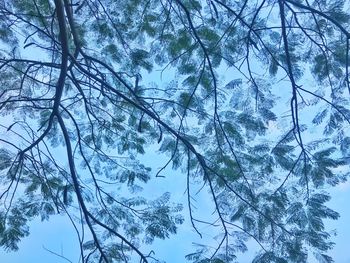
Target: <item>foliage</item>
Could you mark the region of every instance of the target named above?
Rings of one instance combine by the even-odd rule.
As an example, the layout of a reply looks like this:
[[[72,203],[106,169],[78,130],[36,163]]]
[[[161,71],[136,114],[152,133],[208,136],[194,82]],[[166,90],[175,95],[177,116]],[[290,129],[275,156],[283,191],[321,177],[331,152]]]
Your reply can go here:
[[[350,35],[348,1],[330,0],[258,0],[254,1],[196,0],[130,0],[126,1],[98,0],[71,1],[67,0],[0,0],[0,111],[1,115],[0,154],[0,245],[7,250],[17,250],[19,240],[29,234],[29,223],[35,216],[47,221],[54,213],[67,215],[76,229],[81,246],[81,262],[132,262],[138,256],[140,262],[157,262],[157,253],[145,251],[143,243],[151,244],[155,238],[166,239],[186,220],[201,237],[201,224],[210,224],[218,231],[216,246],[200,243],[186,259],[193,262],[236,262],[239,254],[247,250],[247,242],[252,239],[260,249],[252,262],[307,262],[312,253],[321,262],[333,262],[327,253],[333,246],[330,233],[325,228],[324,219],[338,219],[339,214],[326,206],[331,197],[326,190],[346,180],[349,172],[341,172],[349,159],[349,138],[350,110],[349,49]],[[182,171],[181,176],[187,176],[186,189],[189,217],[181,216],[182,204],[172,204],[170,193],[151,199],[141,191],[144,184],[157,184],[157,176],[165,176],[164,169],[169,165]],[[194,205],[196,186],[201,186],[201,191],[207,191],[215,207],[215,223],[200,219]],[[154,171],[140,162],[140,155],[147,154],[148,147],[157,147],[159,153],[170,157],[159,171]],[[168,83],[147,83],[160,70],[172,80]],[[90,232],[91,241],[76,227],[80,223]]]

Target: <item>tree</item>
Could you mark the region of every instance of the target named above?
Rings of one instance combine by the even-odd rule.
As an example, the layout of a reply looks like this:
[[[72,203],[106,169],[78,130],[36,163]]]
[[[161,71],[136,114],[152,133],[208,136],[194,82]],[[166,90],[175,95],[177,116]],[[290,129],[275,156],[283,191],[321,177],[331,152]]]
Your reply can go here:
[[[253,262],[306,262],[312,252],[320,262],[333,262],[326,252],[333,247],[330,233],[325,229],[324,218],[337,219],[340,215],[324,204],[331,199],[326,189],[345,181],[349,173],[344,167],[348,161],[350,140],[348,135],[350,119],[349,98],[350,89],[349,72],[349,2],[336,0],[258,0],[254,1],[198,0],[130,0],[126,1],[94,0],[71,1],[67,0],[0,0],[1,71],[0,88],[1,136],[0,164],[1,176],[0,245],[8,250],[17,250],[18,241],[29,234],[28,223],[38,215],[44,220],[55,214],[64,214],[70,218],[80,240],[82,262],[134,262],[136,254],[141,262],[156,262],[157,254],[142,250],[142,242],[151,243],[156,238],[164,239],[175,233],[179,224],[189,222],[200,237],[199,224],[215,224],[219,233],[216,247],[202,245],[186,258],[194,262],[234,262],[237,254],[246,251],[246,242],[253,239],[260,249]],[[188,219],[181,215],[181,205],[171,204],[169,192],[152,201],[142,196],[142,184],[156,181],[170,164],[188,178],[186,188]],[[215,208],[215,223],[198,218],[193,202],[198,187],[209,194]],[[138,159],[151,146],[169,157],[160,170],[153,171]],[[165,84],[146,82],[147,77],[160,71],[172,79]],[[78,225],[90,233],[91,241],[84,238]]]

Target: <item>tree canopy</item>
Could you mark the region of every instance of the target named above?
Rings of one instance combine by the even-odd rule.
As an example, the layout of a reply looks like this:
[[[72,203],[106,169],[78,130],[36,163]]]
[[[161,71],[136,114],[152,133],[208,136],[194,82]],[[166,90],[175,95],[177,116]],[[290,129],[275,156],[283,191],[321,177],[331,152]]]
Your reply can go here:
[[[311,255],[321,262],[334,262],[328,254],[333,245],[332,236],[323,223],[325,219],[337,219],[340,214],[325,205],[332,198],[327,191],[347,179],[350,141],[349,132],[350,116],[349,43],[350,39],[349,2],[340,0],[125,0],[0,0],[0,206],[0,245],[7,250],[16,250],[20,240],[29,234],[30,220],[39,216],[43,221],[58,213],[69,217],[80,241],[81,262],[160,262],[156,250],[146,250],[142,244],[151,244],[156,238],[164,239],[175,233],[180,223],[190,224],[199,236],[203,235],[201,225],[211,225],[217,232],[216,242],[193,247],[193,252],[185,257],[188,262],[236,262],[237,254],[247,251],[247,242],[252,241],[259,247],[253,262],[307,262]],[[164,177],[168,166],[179,171],[179,175],[187,179],[182,189],[187,197],[187,204],[175,204],[168,193],[152,198],[142,192],[142,187]],[[139,157],[154,149],[168,157],[159,170],[149,169]],[[200,202],[197,191],[208,194],[215,210],[207,212],[208,218],[200,217],[195,202]]]

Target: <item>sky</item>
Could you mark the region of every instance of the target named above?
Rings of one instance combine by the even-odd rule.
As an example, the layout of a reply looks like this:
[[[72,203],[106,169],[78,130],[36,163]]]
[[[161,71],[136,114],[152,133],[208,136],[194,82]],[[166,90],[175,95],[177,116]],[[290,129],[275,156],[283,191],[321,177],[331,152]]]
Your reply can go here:
[[[35,263],[42,262],[59,263],[70,262],[65,259],[58,256],[48,251],[49,250],[65,257],[74,263],[78,263],[79,255],[79,249],[75,232],[71,224],[65,216],[58,215],[50,218],[50,220],[42,222],[38,219],[31,222],[30,235],[20,242],[18,251],[7,253],[0,249],[0,263]],[[339,212],[342,216],[336,221],[326,221],[326,228],[331,229],[337,229],[337,235],[332,239],[336,244],[333,250],[330,254],[334,259],[335,263],[350,263],[350,210],[348,205],[350,198],[350,181],[337,186],[335,189],[331,189],[332,197],[329,206]],[[167,240],[157,240],[150,246],[145,246],[145,251],[152,249],[156,250],[159,258],[166,260],[167,263],[176,263],[185,262],[184,257],[186,254],[194,251],[193,242],[212,242],[211,238],[215,235],[214,230],[202,226],[199,230],[203,233],[204,238],[201,240],[191,227],[188,216],[184,210],[185,219],[185,223],[179,227],[177,235],[173,235]],[[145,191],[154,196],[160,195],[169,190],[169,185],[172,185],[172,202],[186,202],[186,197],[183,187],[185,180],[185,175],[178,171],[174,171],[168,168],[164,172],[165,178],[156,178],[154,183],[145,185]],[[159,165],[164,163],[165,158],[153,151],[145,157],[144,162],[153,166],[154,169],[159,168]],[[249,242],[249,251],[244,254],[239,255],[239,262],[243,263],[250,262],[257,251],[257,247],[253,242]],[[207,204],[212,204],[204,201],[197,209],[198,215],[203,211],[203,215],[214,208]],[[204,193],[197,198],[207,198]],[[159,164],[153,161],[159,159]],[[317,262],[312,260],[309,263]]]
[[[0,250],[0,262],[5,263],[36,263],[40,262],[61,263],[68,261],[48,252],[45,248],[55,252],[68,258],[74,263],[78,263],[79,254],[79,250],[75,233],[69,221],[63,216],[57,216],[51,217],[50,221],[40,222],[40,220],[33,221],[31,225],[31,234],[20,242],[19,251],[8,253]],[[337,229],[337,235],[333,240],[337,243],[330,254],[333,256],[335,263],[350,263],[350,228],[349,224],[350,220],[350,215],[348,205],[350,198],[350,184],[348,183],[340,187],[333,193],[333,197],[330,205],[340,212],[341,216],[337,221],[326,223],[330,229]],[[169,240],[160,240],[155,242],[154,245],[158,252],[159,257],[167,260],[166,263],[175,263],[184,262],[183,257],[186,251],[191,252],[191,238],[195,234],[185,226],[184,226],[179,228],[179,234],[171,237]],[[255,251],[248,252],[240,258],[242,263],[249,262],[251,257]]]
[[[6,252],[0,248],[0,263],[37,263],[41,262],[58,263],[69,262],[67,259],[74,263],[78,263],[79,257],[79,249],[75,232],[70,222],[64,215],[51,216],[49,221],[41,222],[39,218],[31,222],[30,227],[30,235],[21,241],[17,252]],[[350,211],[349,207],[350,197],[350,181],[339,185],[334,189],[329,190],[332,196],[329,206],[340,213],[341,217],[336,221],[326,221],[326,228],[331,229],[336,229],[336,235],[333,239],[336,244],[330,255],[334,258],[335,263],[350,263]],[[177,263],[184,262],[184,255],[194,251],[193,242],[201,242],[210,241],[215,234],[212,229],[202,226],[200,229],[204,236],[201,241],[190,225],[188,214],[184,211],[185,223],[178,230],[178,234],[172,236],[167,240],[156,240],[153,245],[146,249],[154,248],[157,252],[157,256],[169,263]],[[165,192],[171,190],[172,194],[172,201],[185,203],[184,210],[186,209],[186,196],[184,186],[186,176],[179,171],[175,171],[168,169],[164,171],[166,178],[157,178],[155,182],[145,185],[145,191],[151,195],[160,195]],[[168,160],[156,152],[152,150],[147,152],[143,160],[147,164],[153,167],[154,172]],[[197,210],[199,216],[203,212],[214,210],[211,202],[206,202],[208,197],[203,193],[198,199],[205,198],[201,201]],[[248,252],[240,256],[240,262],[250,262],[257,249],[255,245],[251,244]],[[169,75],[163,77],[162,81],[169,79]],[[65,257],[65,259],[57,255]]]
[[[64,215],[53,216],[47,221],[41,222],[39,218],[30,223],[30,235],[21,241],[17,252],[6,252],[0,249],[0,263],[35,263],[42,262],[59,263],[68,262],[79,263],[79,249],[76,234],[70,222]],[[156,240],[151,246],[144,246],[146,252],[152,249],[157,250],[157,257],[164,260],[168,263],[174,263],[185,262],[184,257],[187,254],[195,251],[194,243],[201,243],[212,242],[215,235],[215,229],[211,229],[205,226],[200,226],[200,230],[203,234],[203,239],[199,238],[190,225],[186,204],[185,183],[186,175],[179,170],[175,171],[170,168],[167,168],[162,174],[166,178],[158,178],[144,186],[145,195],[152,197],[158,196],[167,191],[171,191],[172,195],[172,201],[176,203],[179,202],[184,204],[184,211],[185,220],[184,224],[180,226],[176,235],[171,235],[169,240]],[[326,229],[336,229],[337,235],[332,239],[336,244],[333,250],[330,254],[336,263],[350,263],[350,210],[348,204],[350,197],[350,182],[346,182],[330,190],[332,197],[329,206],[339,212],[342,215],[338,221],[326,221]],[[147,150],[145,155],[141,157],[141,162],[151,167],[155,173],[169,158],[159,153],[154,149],[151,148]],[[199,207],[196,211],[197,215],[203,218],[208,215],[207,211],[214,211],[209,196],[203,191],[197,198]],[[248,242],[249,251],[241,255],[240,253],[238,262],[251,262],[258,248],[254,242]],[[174,77],[170,73],[162,76],[159,82],[165,82]],[[314,260],[310,259],[309,263],[314,263]],[[269,127],[273,129],[278,129],[277,125],[276,127]],[[62,154],[63,161],[66,156]],[[5,124],[6,120],[1,123]]]
[[[331,254],[333,256],[335,263],[350,263],[350,211],[349,207],[350,197],[350,181],[348,181],[339,185],[331,191],[332,195],[332,199],[329,203],[329,206],[340,213],[340,218],[335,221],[328,221],[325,225],[331,229],[336,229],[337,235],[333,239],[336,244]]]

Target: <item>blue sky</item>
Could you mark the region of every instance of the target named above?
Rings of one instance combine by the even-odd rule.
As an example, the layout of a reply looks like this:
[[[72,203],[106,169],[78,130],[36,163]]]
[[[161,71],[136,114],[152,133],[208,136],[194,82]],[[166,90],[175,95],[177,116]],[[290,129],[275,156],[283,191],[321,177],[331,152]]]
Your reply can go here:
[[[79,263],[79,249],[76,235],[70,222],[63,216],[60,215],[52,217],[49,221],[42,222],[38,219],[31,222],[30,236],[23,239],[19,246],[19,251],[7,253],[0,249],[0,262],[11,263],[36,263],[41,262],[60,263],[68,261],[50,253],[45,248],[63,256],[75,263]],[[158,196],[167,191],[172,191],[172,201],[184,203],[184,207],[185,223],[179,227],[179,231],[177,235],[173,235],[169,240],[156,240],[152,246],[145,246],[145,252],[153,249],[157,251],[157,256],[169,263],[173,263],[184,262],[184,255],[194,251],[195,247],[192,246],[192,242],[213,242],[213,237],[215,234],[212,229],[201,226],[200,230],[204,235],[204,239],[201,241],[191,227],[187,213],[185,189],[185,180],[186,176],[179,171],[174,171],[168,168],[163,173],[167,178],[158,178],[151,183],[145,185],[145,194],[153,198]],[[334,189],[330,189],[332,196],[329,206],[339,212],[341,216],[339,220],[326,222],[328,229],[337,229],[337,234],[333,239],[336,244],[334,250],[330,253],[333,257],[336,263],[350,263],[350,210],[348,204],[350,200],[350,181],[338,186]],[[169,159],[157,153],[155,149],[149,149],[146,155],[141,157],[141,161],[152,168],[155,173]],[[202,196],[198,196],[199,206],[197,210],[197,215],[204,217],[214,210],[212,203],[207,200],[201,201],[201,198],[208,199],[203,193]],[[240,257],[240,262],[251,262],[257,248],[252,242],[249,251]],[[169,79],[170,74],[166,74],[163,79]],[[65,157],[62,155],[63,163]]]
[[[79,249],[76,235],[72,226],[68,219],[60,215],[52,217],[49,221],[42,222],[38,219],[31,222],[30,236],[23,239],[19,245],[19,251],[7,253],[0,249],[0,263],[36,263],[41,262],[60,263],[69,262],[51,253],[44,249],[46,248],[67,258],[74,263],[78,263],[79,257]],[[327,221],[327,229],[337,229],[337,235],[332,239],[337,243],[331,253],[336,263],[350,263],[350,211],[349,207],[350,197],[350,183],[348,182],[338,186],[331,190],[332,196],[329,206],[339,212],[341,215],[340,219],[336,221]],[[185,211],[185,224],[179,227],[179,233],[173,236],[168,240],[156,240],[152,246],[157,251],[157,255],[168,263],[175,263],[184,262],[184,254],[193,252],[195,248],[191,245],[193,241],[200,242],[198,236],[193,230],[190,225],[189,219]],[[185,176],[178,171],[173,171],[168,169],[164,171],[166,179],[160,178],[155,182],[145,186],[146,192],[153,196],[158,196],[167,191],[171,190],[172,194],[172,202],[185,202],[184,185]],[[143,161],[153,166],[154,171],[166,162],[166,158],[160,156],[152,150]],[[255,247],[253,244],[250,251],[241,256],[241,262],[250,262],[255,252]],[[204,212],[213,211],[212,203],[208,202],[202,201],[200,207]],[[205,240],[210,240],[214,234],[211,229],[207,229],[203,226],[201,229],[204,234]],[[164,78],[170,79],[169,71]],[[231,73],[226,75],[231,77]],[[199,209],[198,214],[202,214]],[[187,209],[185,205],[184,210]]]
[[[44,247],[66,257],[74,263],[78,263],[79,255],[79,249],[77,245],[77,239],[73,228],[66,217],[58,215],[53,217],[48,221],[41,222],[39,219],[31,222],[31,233],[29,237],[24,238],[21,242],[19,251],[8,253],[0,250],[0,262],[9,263],[36,263],[41,262],[60,263],[69,262],[45,250]],[[350,213],[349,208],[350,192],[350,181],[338,186],[332,190],[332,199],[328,205],[341,213],[340,220],[325,222],[328,229],[337,229],[337,234],[333,239],[336,243],[335,247],[331,253],[336,263],[350,263]],[[185,223],[179,229],[178,235],[174,235],[168,240],[158,240],[150,247],[157,251],[157,255],[168,263],[174,263],[185,262],[183,259],[185,254],[195,250],[192,246],[192,241],[200,242],[200,240],[191,228],[187,217]],[[152,190],[156,193],[160,193],[168,189],[169,181],[175,182],[175,184],[181,184],[181,175],[175,171],[166,171],[168,179],[159,178],[158,184],[153,184],[153,189],[147,189],[148,191]],[[250,251],[240,257],[240,262],[250,262],[255,252],[256,247],[253,244]],[[173,195],[173,201],[184,202],[183,191],[179,191]],[[204,237],[209,239],[213,234],[211,230],[206,230],[208,231]],[[204,234],[206,229],[202,228]]]
[[[332,229],[337,229],[337,236],[333,239],[336,244],[331,254],[333,257],[336,263],[350,263],[350,211],[349,207],[350,197],[350,183],[349,181],[336,187],[336,190],[332,190],[332,198],[330,202],[329,201],[329,206],[333,208],[340,213],[341,217],[336,221],[328,221],[326,226]]]

